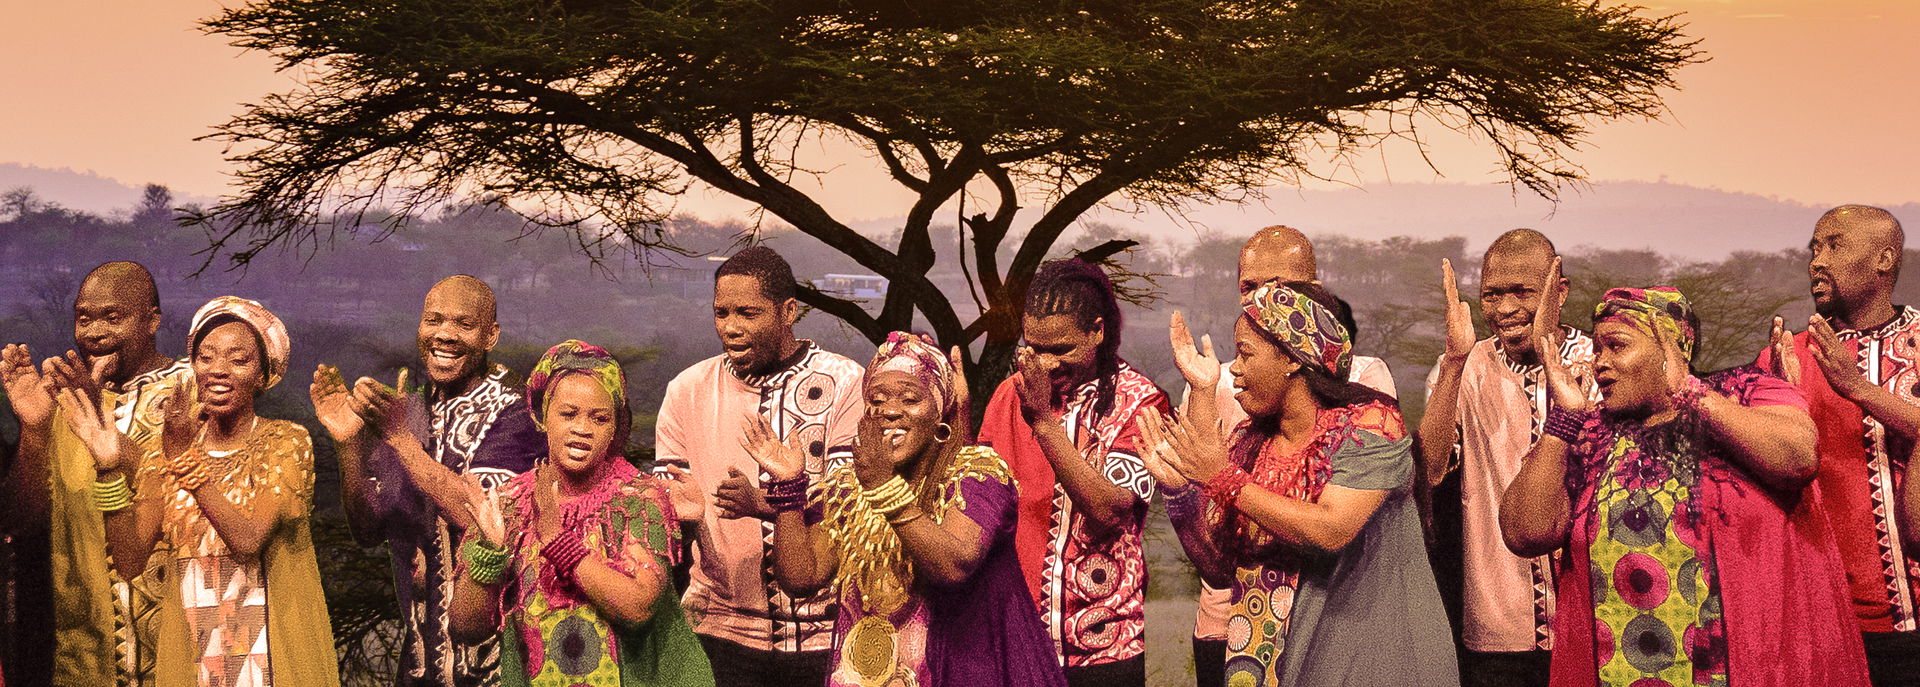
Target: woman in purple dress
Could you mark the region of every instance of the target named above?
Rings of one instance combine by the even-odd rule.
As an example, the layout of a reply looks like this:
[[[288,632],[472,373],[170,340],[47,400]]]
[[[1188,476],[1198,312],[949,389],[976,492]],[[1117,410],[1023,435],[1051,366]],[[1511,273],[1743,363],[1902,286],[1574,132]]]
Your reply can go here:
[[[833,465],[812,492],[810,509],[802,450],[780,444],[765,423],[749,428],[746,448],[774,480],[763,486],[776,512],[774,568],[779,583],[791,594],[804,597],[834,582],[841,593],[829,685],[835,687],[983,687],[1006,686],[1064,687],[1065,681],[1039,614],[1021,576],[1013,546],[1016,492],[1006,464],[988,447],[967,446],[967,386],[957,364],[922,337],[897,331],[880,347],[868,369],[864,389],[868,411],[861,422],[854,446],[830,454]]]

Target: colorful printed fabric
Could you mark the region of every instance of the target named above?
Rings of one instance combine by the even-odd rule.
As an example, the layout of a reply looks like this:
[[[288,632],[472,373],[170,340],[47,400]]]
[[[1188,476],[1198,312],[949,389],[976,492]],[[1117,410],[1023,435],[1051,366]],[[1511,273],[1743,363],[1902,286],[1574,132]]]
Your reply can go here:
[[[1142,539],[1148,505],[1157,487],[1137,451],[1139,413],[1150,407],[1169,415],[1171,406],[1165,394],[1148,378],[1122,360],[1113,378],[1111,407],[1105,415],[1096,415],[1101,380],[1089,380],[1068,394],[1061,421],[1082,458],[1109,481],[1137,497],[1129,518],[1119,527],[1106,527],[1090,521],[1071,501],[1018,405],[1018,375],[1000,384],[988,405],[979,439],[1003,456],[1020,486],[1015,546],[1027,584],[1065,667],[1082,667],[1130,659],[1144,652],[1146,566]]]
[[[952,374],[951,360],[925,335],[896,331],[889,334],[887,340],[878,347],[868,368],[871,374],[889,371],[905,372],[919,379],[945,417]]]
[[[1569,449],[1568,489],[1573,518],[1560,572],[1552,678],[1554,685],[1803,685],[1865,685],[1866,675],[1859,634],[1848,613],[1837,554],[1813,489],[1782,497],[1755,481],[1689,417],[1651,427],[1618,423],[1598,413],[1587,414],[1580,437]],[[1749,406],[1805,407],[1804,397],[1784,382],[1751,366],[1714,375],[1708,386]]]
[[[616,421],[615,446],[624,446],[630,430],[631,417],[628,409],[624,373],[617,360],[605,349],[585,342],[570,339],[550,348],[534,367],[526,383],[526,393],[536,426],[544,431],[544,417],[549,399],[546,392],[551,384],[566,372],[580,372],[588,375],[614,400]]]
[[[1812,356],[1807,332],[1793,336],[1801,373],[1800,389],[1806,396],[1818,434],[1816,442],[1820,455],[1816,483],[1849,580],[1852,606],[1862,632],[1911,632],[1920,629],[1920,551],[1905,545],[1895,506],[1905,476],[1911,475],[1912,440],[1891,431],[1852,402],[1837,394]],[[1920,404],[1920,308],[1902,306],[1891,321],[1866,330],[1842,329],[1835,333],[1868,382],[1909,403]],[[1773,370],[1770,346],[1760,351],[1759,364]]]
[[[827,468],[829,448],[851,443],[865,405],[861,364],[802,339],[794,356],[776,370],[746,377],[735,371],[724,356],[714,356],[683,370],[667,386],[655,425],[656,460],[687,465],[703,493],[712,493],[735,472],[754,476],[763,485],[771,479],[740,445],[747,421],[764,419],[783,442],[792,441],[805,449],[807,475],[816,481]],[[835,597],[830,589],[796,599],[779,587],[772,568],[773,522],[749,518],[721,518],[717,508],[707,508],[694,535],[694,558],[683,606],[698,633],[754,650],[788,653],[829,651],[833,642]]]
[[[660,588],[649,621],[624,630],[609,623],[574,583],[563,581],[544,565],[538,528],[541,516],[534,490],[539,483],[537,469],[510,480],[502,491],[508,530],[508,549],[513,552],[513,578],[501,588],[503,617],[500,683],[511,687],[706,687],[714,684],[709,664],[671,592],[668,569],[677,559],[679,534],[664,484],[643,474],[621,458],[607,458],[595,488],[563,505],[563,521],[578,523],[586,547],[602,554],[610,567],[626,575],[652,574]]]
[[[1618,322],[1635,327],[1652,336],[1657,328],[1677,344],[1685,359],[1691,361],[1697,337],[1698,321],[1690,303],[1681,292],[1671,287],[1658,286],[1642,288],[1614,288],[1607,291],[1596,306],[1593,319],[1596,326],[1603,322]]]
[[[916,579],[894,528],[866,505],[851,464],[851,447],[836,449],[832,469],[819,485],[807,519],[828,529],[838,563],[835,586],[841,599],[832,648],[830,687],[1065,687],[1065,678],[1024,583],[1013,547],[1015,491],[1008,467],[987,447],[962,448],[942,475],[933,477],[919,488],[937,490],[929,517],[937,521],[962,516],[979,526],[983,558],[965,581],[946,585]]]
[[[1345,378],[1351,365],[1352,349],[1351,336],[1332,311],[1276,279],[1265,283],[1242,298],[1241,306],[1246,315],[1276,339],[1301,361],[1318,366],[1335,378]]]
[[[241,448],[232,452],[205,452],[201,460],[217,477],[207,484],[220,486],[225,497],[236,507],[262,513],[259,501],[270,500],[276,508],[262,512],[273,521],[273,533],[257,558],[239,558],[232,553],[191,492],[182,489],[159,456],[158,441],[142,446],[145,456],[139,478],[138,500],[161,499],[162,519],[153,565],[141,578],[168,580],[166,595],[157,613],[154,685],[215,687],[267,685],[309,687],[338,685],[337,661],[309,525],[314,481],[312,444],[304,427],[288,421],[261,418]]]
[[[249,326],[258,334],[264,347],[266,377],[264,389],[272,389],[285,375],[290,361],[290,340],[288,331],[280,319],[258,302],[233,296],[222,296],[209,301],[194,314],[188,332],[188,350],[191,355],[192,342],[203,335],[203,330],[217,318],[228,317],[237,319]]]
[[[498,683],[499,646],[495,640],[466,646],[452,641],[449,611],[461,532],[450,524],[411,480],[394,449],[383,442],[373,447],[368,461],[374,486],[373,506],[390,548],[395,594],[402,612],[405,631],[399,662],[400,684],[451,687],[481,687]],[[486,376],[455,397],[433,391],[405,399],[416,409],[407,416],[427,455],[458,475],[475,477],[482,488],[493,494],[510,479],[529,470],[548,455],[545,437],[534,425],[525,395],[508,385],[510,370],[496,363]]]

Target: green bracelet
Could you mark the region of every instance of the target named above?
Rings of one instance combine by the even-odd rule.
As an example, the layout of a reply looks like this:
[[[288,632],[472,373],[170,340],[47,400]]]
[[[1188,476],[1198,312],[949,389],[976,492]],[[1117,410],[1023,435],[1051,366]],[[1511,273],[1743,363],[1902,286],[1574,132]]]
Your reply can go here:
[[[491,585],[499,583],[503,577],[509,558],[508,553],[505,549],[485,543],[478,539],[469,539],[463,547],[463,555],[468,565],[468,575],[474,582],[484,585]]]
[[[93,494],[96,507],[101,513],[108,513],[121,510],[131,505],[133,501],[133,494],[124,473],[107,482],[94,481],[93,486]]]

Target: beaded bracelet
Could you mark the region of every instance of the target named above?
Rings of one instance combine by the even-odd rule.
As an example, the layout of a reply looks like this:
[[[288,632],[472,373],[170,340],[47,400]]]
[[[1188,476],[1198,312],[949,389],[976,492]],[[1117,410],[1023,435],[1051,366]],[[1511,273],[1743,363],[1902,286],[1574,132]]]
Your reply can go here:
[[[914,495],[903,479],[896,474],[880,486],[863,491],[863,498],[869,507],[885,516],[889,516],[915,502]]]
[[[103,513],[109,513],[121,510],[131,505],[133,501],[133,493],[124,474],[117,476],[109,482],[93,481],[93,492],[96,508]]]
[[[804,474],[793,478],[768,482],[764,485],[765,491],[764,497],[769,506],[776,512],[800,511],[805,509],[807,500],[808,479]]]
[[[1241,491],[1251,482],[1251,475],[1237,466],[1229,465],[1211,480],[1203,486],[1210,498],[1226,507],[1232,507]]]
[[[1556,438],[1570,445],[1576,442],[1583,429],[1583,422],[1579,415],[1564,409],[1556,407],[1548,409],[1542,424],[1542,434]]]
[[[556,577],[566,581],[572,582],[579,565],[588,555],[588,551],[581,536],[577,530],[568,530],[545,544],[542,548],[541,554]]]
[[[1180,522],[1189,520],[1198,513],[1200,506],[1200,490],[1190,483],[1179,487],[1163,487],[1162,492],[1165,499],[1166,511],[1171,521]]]
[[[463,547],[462,552],[468,566],[467,575],[472,581],[484,585],[491,585],[499,583],[503,577],[509,556],[505,549],[485,543],[478,539],[469,539]]]

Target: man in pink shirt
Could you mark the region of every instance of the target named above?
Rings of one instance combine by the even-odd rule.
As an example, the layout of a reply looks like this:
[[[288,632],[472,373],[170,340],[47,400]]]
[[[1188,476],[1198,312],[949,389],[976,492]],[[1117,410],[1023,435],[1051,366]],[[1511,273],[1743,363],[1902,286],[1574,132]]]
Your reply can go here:
[[[1552,322],[1534,323],[1535,313],[1550,299],[1564,299],[1568,282],[1559,276],[1547,292],[1540,287],[1558,255],[1550,240],[1532,229],[1513,229],[1495,240],[1483,257],[1479,290],[1482,318],[1494,335],[1476,342],[1469,306],[1458,298],[1450,263],[1443,265],[1447,310],[1446,349],[1428,377],[1428,404],[1419,430],[1429,489],[1454,469],[1461,470],[1462,641],[1466,650],[1460,659],[1463,686],[1547,686],[1555,608],[1553,563],[1548,556],[1521,559],[1506,548],[1498,521],[1499,501],[1541,432],[1549,398],[1535,336],[1558,329],[1559,350],[1551,352],[1580,377],[1591,395],[1596,392],[1590,374],[1594,352],[1592,339],[1579,330]]]
[[[862,410],[862,368],[858,363],[794,337],[792,327],[798,313],[794,278],[787,262],[771,249],[753,246],[733,256],[717,269],[712,313],[724,353],[691,366],[669,383],[656,422],[656,461],[688,466],[696,483],[715,500],[695,520],[694,560],[683,604],[707,652],[719,685],[825,685],[829,665],[834,609],[831,591],[796,600],[779,589],[771,571],[772,512],[758,487],[769,479],[741,445],[746,423],[763,418],[783,441],[800,444],[807,456],[807,473],[816,479],[822,472],[829,447],[850,444]]]

